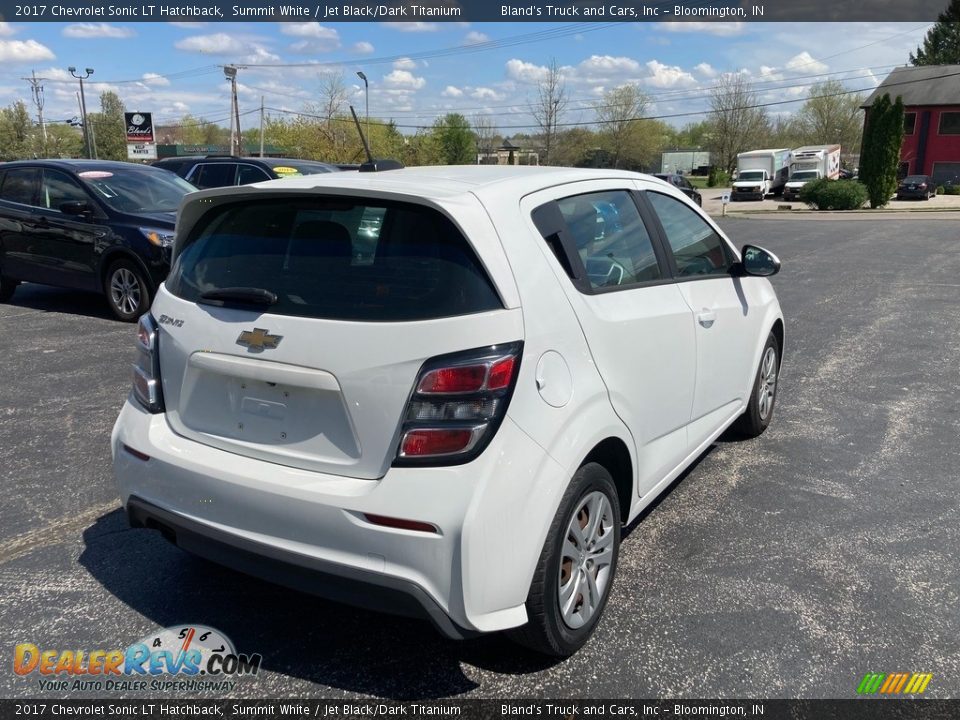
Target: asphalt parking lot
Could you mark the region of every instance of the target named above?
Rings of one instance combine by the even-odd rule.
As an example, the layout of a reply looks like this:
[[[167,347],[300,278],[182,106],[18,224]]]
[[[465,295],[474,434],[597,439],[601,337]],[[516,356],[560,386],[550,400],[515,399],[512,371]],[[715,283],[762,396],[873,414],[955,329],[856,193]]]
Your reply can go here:
[[[763,437],[746,443],[721,439],[626,535],[611,601],[594,639],[572,659],[557,663],[529,656],[497,635],[460,643],[442,640],[427,624],[339,606],[248,578],[192,558],[149,531],[128,529],[115,497],[107,439],[128,389],[135,328],[109,320],[102,298],[53,289],[23,286],[0,313],[0,628],[3,634],[0,697],[40,697],[36,677],[20,678],[10,670],[14,644],[28,641],[49,649],[120,648],[163,626],[199,622],[225,631],[241,652],[263,653],[263,671],[256,678],[238,679],[234,695],[247,697],[368,695],[400,699],[455,697],[852,697],[865,672],[933,672],[926,697],[960,697],[960,473],[956,467],[960,432],[960,323],[960,222],[914,218],[902,220],[814,222],[728,218],[721,222],[737,243],[759,243],[780,255],[784,271],[774,279],[787,320],[787,348],[775,423]]]

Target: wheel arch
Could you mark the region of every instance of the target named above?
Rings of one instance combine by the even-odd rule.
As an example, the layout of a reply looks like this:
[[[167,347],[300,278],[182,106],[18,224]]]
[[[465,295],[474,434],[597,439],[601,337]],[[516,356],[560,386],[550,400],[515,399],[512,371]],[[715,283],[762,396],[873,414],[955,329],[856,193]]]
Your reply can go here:
[[[771,333],[775,336],[778,347],[777,349],[779,361],[782,365],[783,358],[784,340],[784,324],[782,318],[777,317],[771,328]]]
[[[143,261],[134,253],[122,247],[113,247],[106,250],[101,257],[98,272],[100,290],[104,290],[108,272],[111,266],[119,260],[128,260],[133,262],[139,270],[143,279],[147,284],[152,298],[156,290],[156,286],[153,281],[150,273]]]
[[[590,463],[596,463],[604,467],[610,474],[613,479],[617,492],[621,522],[625,524],[628,519],[634,493],[634,475],[633,464],[630,452],[625,442],[620,437],[610,436],[598,443],[587,455],[582,461],[581,466]]]

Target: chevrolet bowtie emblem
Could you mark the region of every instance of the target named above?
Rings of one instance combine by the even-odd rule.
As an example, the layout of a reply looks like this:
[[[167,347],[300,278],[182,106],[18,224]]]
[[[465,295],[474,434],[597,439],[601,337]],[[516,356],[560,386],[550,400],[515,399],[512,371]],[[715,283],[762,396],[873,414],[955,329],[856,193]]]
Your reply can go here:
[[[241,332],[236,342],[240,345],[245,346],[251,350],[258,352],[267,349],[275,349],[283,337],[279,335],[271,335],[267,329],[258,328],[254,328],[254,330]]]

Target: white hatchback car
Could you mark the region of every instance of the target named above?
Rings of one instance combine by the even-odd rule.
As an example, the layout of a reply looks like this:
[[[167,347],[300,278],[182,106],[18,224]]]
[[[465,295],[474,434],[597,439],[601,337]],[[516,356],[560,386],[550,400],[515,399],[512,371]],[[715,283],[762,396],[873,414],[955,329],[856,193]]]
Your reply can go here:
[[[556,657],[571,654],[590,637],[609,597],[617,565],[621,526],[631,521],[732,423],[748,437],[763,433],[773,414],[784,334],[782,312],[767,276],[779,271],[779,260],[761,248],[736,249],[713,222],[677,190],[654,178],[621,171],[465,166],[308,176],[190,194],[180,209],[171,274],[140,323],[133,389],[113,429],[112,450],[119,491],[133,526],[154,528],[186,550],[234,568],[335,599],[404,614],[423,614],[451,638],[510,629],[521,642]]]

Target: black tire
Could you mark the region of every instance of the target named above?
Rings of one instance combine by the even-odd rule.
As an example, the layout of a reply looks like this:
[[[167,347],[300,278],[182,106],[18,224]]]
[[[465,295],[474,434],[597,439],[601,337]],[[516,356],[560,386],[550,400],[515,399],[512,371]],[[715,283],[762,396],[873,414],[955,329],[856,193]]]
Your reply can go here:
[[[104,282],[104,291],[111,311],[117,319],[126,322],[134,322],[149,309],[151,297],[150,288],[139,267],[132,260],[122,259],[113,263],[107,271]]]
[[[768,337],[761,355],[760,363],[756,374],[750,399],[746,409],[733,425],[734,431],[745,438],[755,438],[762,434],[768,427],[773,417],[779,386],[780,355],[778,341],[772,332]],[[772,350],[773,356],[773,378],[772,389],[765,373],[765,366],[768,360],[768,353]],[[766,405],[762,402],[764,393],[767,397]]]
[[[581,467],[570,482],[551,525],[534,575],[526,604],[528,624],[509,632],[511,639],[524,646],[544,655],[561,658],[571,656],[589,639],[601,617],[615,579],[621,532],[618,496],[612,477],[605,467],[596,463],[588,463]],[[591,498],[598,498],[597,491],[606,498],[607,504],[604,513],[599,513],[604,530],[600,537],[611,536],[609,547],[611,551],[599,602],[595,604],[591,616],[577,628],[571,627],[564,618],[561,610],[559,593],[562,574],[566,572],[572,583],[586,572],[592,573],[594,584],[604,570],[588,562],[579,568],[564,562],[563,548],[568,539],[567,532],[576,514],[578,525],[583,514],[580,503]],[[581,609],[586,601],[577,584],[570,594],[573,610]],[[590,523],[589,514],[584,526]]]
[[[12,297],[19,283],[20,282],[0,275],[0,302],[8,302]]]

